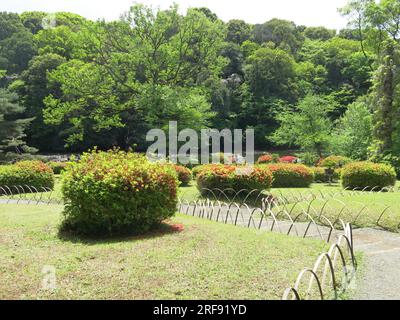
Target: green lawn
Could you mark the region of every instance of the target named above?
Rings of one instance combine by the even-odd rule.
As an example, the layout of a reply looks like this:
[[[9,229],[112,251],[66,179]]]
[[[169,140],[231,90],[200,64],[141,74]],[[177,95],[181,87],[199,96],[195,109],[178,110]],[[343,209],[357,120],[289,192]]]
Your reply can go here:
[[[57,226],[60,220],[61,206],[28,205],[2,205],[0,207],[0,299],[265,299],[280,299],[285,288],[294,284],[295,279],[303,267],[311,267],[320,253],[327,249],[327,245],[315,240],[303,239],[222,224],[180,215],[175,217],[171,222],[184,224],[184,232],[172,232],[167,226],[147,236],[97,241],[90,241],[79,239],[60,239],[57,234]],[[41,285],[43,277],[42,268],[47,265],[54,266],[56,270],[56,291],[42,290]]]
[[[398,232],[400,224],[400,193],[396,192],[394,193],[362,193],[350,195],[338,196],[328,199],[317,199],[311,202],[307,201],[285,205],[275,208],[275,213],[284,207],[287,212],[291,212],[292,219],[302,212],[308,212],[314,217],[318,217],[322,215],[326,217],[333,222],[340,218],[346,222],[351,222],[354,227],[380,227],[393,232]]]

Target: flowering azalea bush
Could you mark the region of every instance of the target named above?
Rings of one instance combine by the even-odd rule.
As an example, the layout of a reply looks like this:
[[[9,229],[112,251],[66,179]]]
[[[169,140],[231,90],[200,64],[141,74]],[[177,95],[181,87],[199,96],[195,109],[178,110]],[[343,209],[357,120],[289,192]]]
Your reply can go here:
[[[318,166],[322,167],[331,168],[340,168],[349,163],[353,162],[353,160],[349,158],[341,156],[338,156],[332,155],[319,161]]]
[[[297,157],[293,156],[284,156],[280,158],[279,161],[283,163],[295,163],[298,159]]]
[[[370,189],[378,187],[379,188],[394,186],[396,182],[396,174],[395,169],[391,166],[384,164],[380,164],[368,162],[355,162],[347,165],[343,168],[341,173],[342,183],[343,187],[352,189],[356,188],[360,188],[364,189],[369,187]]]
[[[281,163],[279,164],[274,164],[266,165],[272,173],[274,178],[272,187],[276,188],[288,188],[309,187],[314,180],[314,176],[312,170],[304,165],[296,164]]]
[[[0,186],[25,186],[34,187],[39,190],[43,187],[52,189],[54,186],[54,174],[51,168],[46,164],[40,161],[35,161],[31,160],[29,161],[22,161],[12,165],[8,165],[0,166]]]
[[[64,218],[61,228],[65,231],[86,235],[107,236],[124,234],[141,233],[147,231],[175,213],[177,204],[177,192],[178,180],[175,170],[168,166],[162,166],[148,162],[145,156],[115,150],[106,152],[93,151],[83,154],[79,162],[71,164],[63,175],[62,182],[62,191],[65,202]]]
[[[270,154],[264,154],[259,157],[257,161],[257,164],[263,164],[274,163],[279,162],[279,156],[274,155]]]
[[[267,167],[242,167],[227,165],[209,165],[199,172],[197,176],[197,187],[202,193],[206,188],[211,190],[217,188],[222,190],[227,189],[231,189],[238,191],[245,189],[250,190],[261,190],[268,189],[271,187],[273,179],[271,172]]]

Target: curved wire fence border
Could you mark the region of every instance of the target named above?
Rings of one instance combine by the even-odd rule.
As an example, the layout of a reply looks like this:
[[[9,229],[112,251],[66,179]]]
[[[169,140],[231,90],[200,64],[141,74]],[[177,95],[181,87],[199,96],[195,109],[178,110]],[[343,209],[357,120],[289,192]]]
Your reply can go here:
[[[334,294],[334,299],[337,299],[340,293],[346,291],[354,276],[357,268],[357,264],[354,253],[352,227],[350,223],[345,223],[340,219],[332,223],[328,218],[322,215],[319,217],[325,219],[325,223],[324,228],[328,228],[329,231],[326,238],[324,238],[319,226],[311,216],[310,214],[304,211],[293,220],[290,214],[281,209],[281,213],[290,224],[286,233],[288,236],[291,235],[292,230],[296,230],[295,235],[305,238],[308,234],[311,224],[315,227],[321,240],[325,240],[328,244],[332,238],[332,234],[336,233],[337,239],[326,253],[321,254],[316,261],[313,268],[304,268],[299,274],[293,287],[287,288],[284,293],[282,299],[285,300],[300,300],[304,298],[311,298],[312,289],[314,284],[316,284],[319,298],[323,301],[327,295],[325,288],[327,277],[329,280],[329,286]],[[218,189],[213,190],[205,189],[201,191],[211,192],[215,200],[205,199],[200,199],[191,201],[179,199],[179,212],[184,214],[228,224],[238,225],[239,215],[243,219],[243,209],[248,215],[248,223],[239,225],[260,230],[262,225],[262,221],[268,218],[272,220],[271,227],[269,231],[282,233],[282,229],[279,227],[282,222],[277,215],[271,210],[274,201],[267,197],[263,197],[264,193],[254,190],[250,191],[243,189],[236,193],[231,189],[224,190]],[[302,235],[298,233],[296,224],[305,223],[297,220],[301,214],[308,219],[305,227],[305,231]],[[251,196],[255,196],[256,203],[260,198],[263,208],[253,208],[245,203]],[[340,265],[343,272],[342,285],[338,286],[337,281],[339,272],[336,267],[339,258]],[[342,234],[337,235],[337,230],[333,225],[339,220],[342,227]],[[305,282],[308,282],[307,290],[303,293],[299,286]],[[243,203],[239,204],[234,201],[240,199],[240,195],[244,195],[244,199]],[[259,223],[255,223],[254,214],[261,215]],[[229,198],[226,192],[233,192],[233,197]],[[318,271],[322,268],[322,274],[318,277]],[[350,257],[350,262],[346,258],[346,254]],[[219,193],[219,198],[215,193]],[[225,216],[223,213],[225,208]]]
[[[219,201],[223,200],[229,203],[237,202],[241,204],[246,204],[246,201],[253,196],[252,204],[259,202],[258,205],[262,208],[268,207],[273,208],[279,208],[281,205],[285,210],[291,214],[294,212],[294,208],[300,204],[309,207],[303,211],[310,215],[320,223],[325,224],[326,217],[324,215],[324,210],[329,208],[329,202],[335,201],[341,204],[341,208],[338,210],[339,214],[335,217],[330,219],[333,223],[337,223],[345,211],[349,212],[352,205],[361,205],[361,209],[359,209],[345,219],[354,226],[364,227],[363,223],[359,223],[359,219],[365,211],[368,211],[370,206],[356,201],[349,201],[343,202],[340,197],[358,196],[367,194],[374,195],[390,192],[395,192],[393,188],[369,187],[364,188],[344,189],[337,192],[325,192],[321,190],[315,191],[312,190],[308,191],[297,192],[290,190],[284,191],[276,189],[273,193],[256,190],[243,189],[237,192],[232,189],[220,189],[216,188],[211,190],[204,188],[203,191],[207,191],[210,200]],[[378,227],[388,231],[396,232],[400,232],[400,218],[395,228],[384,224],[384,219],[397,216],[393,210],[394,206],[387,206],[375,200],[374,205],[383,207],[379,211],[375,211],[376,220],[371,222],[368,227]],[[318,210],[312,206],[313,202],[317,200],[327,200]],[[228,195],[233,193],[233,197]],[[197,199],[202,199],[202,195]],[[288,205],[292,205],[291,209]],[[239,196],[246,195],[243,197]]]
[[[59,197],[55,197],[55,190],[47,187],[38,187],[26,185],[11,185],[13,186],[2,185],[0,188],[0,200],[4,200],[6,204],[12,203],[19,204],[37,204],[62,204],[63,200]]]

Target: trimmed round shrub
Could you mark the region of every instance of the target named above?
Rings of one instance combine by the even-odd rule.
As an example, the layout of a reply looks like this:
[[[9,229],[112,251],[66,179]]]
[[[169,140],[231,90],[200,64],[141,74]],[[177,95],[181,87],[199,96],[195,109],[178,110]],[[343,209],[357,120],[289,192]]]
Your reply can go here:
[[[322,167],[331,168],[340,168],[352,162],[353,162],[353,160],[349,158],[341,156],[338,156],[332,155],[319,161],[318,166]]]
[[[183,166],[178,165],[174,164],[173,167],[177,174],[178,179],[180,183],[180,184],[185,186],[189,184],[189,183],[192,179],[192,174],[191,170]]]
[[[257,161],[257,164],[263,164],[276,163],[280,161],[278,156],[270,154],[264,154],[259,157]]]
[[[65,172],[66,166],[67,168],[67,163],[65,162],[58,162],[52,161],[47,163],[52,169],[55,175],[56,174],[61,174],[64,170]]]
[[[226,165],[208,165],[199,172],[197,176],[197,186],[200,191],[203,192],[205,188],[210,190],[215,189],[234,189],[236,192],[244,189],[251,190],[263,190],[268,189],[271,187],[273,179],[271,171],[266,167],[242,167]]]
[[[309,168],[311,169],[314,175],[314,182],[321,183],[325,183],[329,182],[328,176],[326,175],[325,170],[327,168],[317,167],[313,167]],[[335,182],[336,181],[340,179],[340,175],[341,169],[335,169],[332,178]]]
[[[114,150],[106,152],[99,152],[95,150],[91,152],[83,154],[79,162],[71,164],[63,175],[62,182],[62,192],[66,205],[63,213],[64,217],[60,230],[88,236],[111,236],[129,234],[138,234],[148,231],[166,219],[174,215],[177,207],[177,192],[178,182],[176,173],[172,167],[148,162],[146,156]]]
[[[266,166],[271,170],[274,179],[272,187],[277,188],[292,188],[309,187],[314,180],[314,176],[312,170],[304,165],[296,164],[288,164],[282,163],[280,164],[271,164]]]
[[[347,165],[343,168],[341,174],[342,184],[344,188],[348,188],[352,189],[359,188],[368,188],[368,189],[389,187],[395,185],[396,181],[396,173],[393,167],[385,164],[381,164],[369,162],[356,162]]]
[[[39,190],[41,188],[48,188],[53,189],[54,185],[54,174],[51,168],[46,164],[44,162],[32,160],[33,161],[22,161],[12,165],[8,165],[0,166],[0,186],[25,186],[34,187]]]

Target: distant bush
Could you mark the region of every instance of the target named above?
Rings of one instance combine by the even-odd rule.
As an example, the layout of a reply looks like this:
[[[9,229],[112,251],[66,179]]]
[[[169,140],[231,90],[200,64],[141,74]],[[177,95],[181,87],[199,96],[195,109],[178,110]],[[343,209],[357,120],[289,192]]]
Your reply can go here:
[[[294,163],[298,161],[298,158],[294,156],[284,156],[279,159],[279,162],[286,163]]]
[[[264,164],[273,163],[277,163],[281,160],[279,160],[279,156],[271,154],[264,154],[259,157],[257,161],[257,164]]]
[[[162,166],[148,162],[145,156],[116,150],[107,152],[100,152],[94,151],[83,154],[80,161],[73,163],[63,175],[62,184],[62,191],[65,202],[64,217],[61,230],[84,235],[106,236],[126,234],[144,233],[165,219],[174,215],[177,204],[177,188],[178,182],[176,172],[169,166]]]
[[[318,166],[322,167],[331,168],[340,168],[352,162],[353,162],[353,160],[349,158],[341,156],[336,156],[332,155],[319,161]]]
[[[342,170],[341,177],[343,187],[352,189],[357,188],[370,188],[368,189],[377,188],[382,188],[387,187],[394,186],[396,182],[396,173],[393,167],[385,164],[380,164],[369,162],[357,162],[346,165]]]
[[[313,173],[310,168],[300,164],[294,164],[283,163],[279,164],[271,164],[266,166],[271,170],[274,179],[272,187],[276,188],[290,188],[309,187],[313,181],[314,177]]]
[[[310,152],[303,152],[305,153],[300,153],[295,155],[300,159],[301,159],[301,163],[306,165],[309,166],[315,166],[318,162],[320,158],[316,153]]]
[[[313,167],[309,168],[311,169],[314,175],[314,181],[316,182],[325,183],[329,182],[328,176],[326,174],[325,169],[327,168],[317,167]],[[340,179],[340,169],[335,169],[332,178],[333,181],[336,181]]]
[[[176,164],[172,166],[175,171],[176,171],[180,184],[184,186],[189,184],[192,179],[192,174],[191,170],[183,166],[177,165]]]
[[[39,189],[43,187],[52,189],[54,186],[54,174],[51,168],[46,164],[40,161],[31,160],[33,161],[22,161],[12,165],[8,165],[0,166],[0,186],[25,186],[25,185]]]
[[[67,165],[67,163],[65,162],[59,162],[51,161],[53,162],[48,162],[47,165],[49,165],[52,169],[55,175],[56,174],[60,174],[66,169]]]
[[[252,167],[242,167],[226,165],[208,165],[199,172],[197,176],[197,187],[202,192],[204,188],[211,189],[234,189],[235,191],[239,191],[243,189],[252,190],[263,190],[271,188],[273,178],[270,170],[266,166]]]

